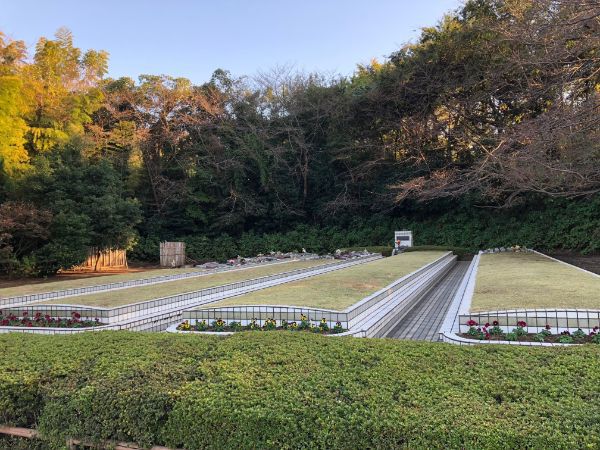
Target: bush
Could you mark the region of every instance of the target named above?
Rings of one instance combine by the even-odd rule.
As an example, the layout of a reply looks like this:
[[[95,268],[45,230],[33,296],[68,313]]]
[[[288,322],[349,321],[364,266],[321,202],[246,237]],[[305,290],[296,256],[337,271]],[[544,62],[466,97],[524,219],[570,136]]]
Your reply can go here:
[[[159,237],[142,237],[128,256],[133,260],[158,262],[158,244],[160,239],[183,240],[187,245],[188,256],[199,261],[222,260],[238,256],[250,256],[271,251],[288,251],[305,249],[310,252],[325,253],[344,248],[349,249],[380,248],[388,254],[394,246],[394,230],[406,229],[414,231],[415,249],[440,249],[453,251],[461,258],[485,248],[520,245],[541,250],[567,249],[588,253],[600,251],[600,194],[581,201],[553,199],[533,199],[528,203],[515,208],[493,209],[478,208],[469,204],[440,207],[439,211],[434,208],[429,209],[423,205],[404,212],[405,216],[374,215],[367,218],[359,218],[336,225],[291,225],[283,232],[252,230],[239,234],[210,234],[208,230],[202,230],[192,235],[171,234]]]
[[[597,448],[600,444],[600,411],[589,407],[600,382],[600,347],[554,348],[527,348],[508,346],[462,347],[442,344],[389,340],[322,337],[311,333],[245,333],[227,338],[199,336],[117,332],[101,332],[72,336],[0,335],[0,423],[38,428],[50,448],[62,448],[68,436],[97,441],[109,439],[190,449],[211,448],[467,448]]]

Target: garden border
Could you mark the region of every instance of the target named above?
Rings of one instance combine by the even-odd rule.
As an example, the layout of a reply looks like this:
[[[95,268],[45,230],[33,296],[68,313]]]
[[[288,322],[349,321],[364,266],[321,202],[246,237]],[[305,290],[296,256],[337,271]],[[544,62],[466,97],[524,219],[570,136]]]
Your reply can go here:
[[[457,333],[465,333],[470,327],[467,322],[473,320],[479,324],[497,322],[502,329],[507,332],[512,328],[516,327],[518,322],[523,321],[527,325],[523,327],[528,332],[532,332],[536,333],[542,331],[548,325],[557,332],[581,329],[590,331],[595,327],[600,325],[600,309],[557,309],[547,308],[541,309],[525,308],[523,309],[517,309],[490,311],[475,312],[467,314],[460,314],[458,318],[458,328]]]

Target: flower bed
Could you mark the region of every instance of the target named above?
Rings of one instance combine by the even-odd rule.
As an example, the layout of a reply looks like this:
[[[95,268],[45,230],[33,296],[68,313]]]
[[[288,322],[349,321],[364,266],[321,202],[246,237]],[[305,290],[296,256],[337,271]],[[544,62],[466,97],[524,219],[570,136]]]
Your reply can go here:
[[[568,344],[578,344],[589,343],[600,344],[600,326],[595,326],[588,334],[580,328],[573,332],[565,330],[559,333],[553,333],[550,325],[546,325],[543,329],[535,333],[531,333],[526,330],[527,324],[525,321],[518,321],[515,328],[506,333],[497,320],[480,326],[475,320],[471,320],[466,324],[471,328],[465,333],[460,334],[461,337],[469,339],[500,341],[542,342]]]
[[[23,311],[20,317],[12,313],[5,315],[0,310],[0,326],[27,327],[42,327],[65,328],[83,328],[104,325],[97,318],[93,320],[82,320],[81,315],[77,312],[72,312],[70,318],[58,317],[52,317],[48,314],[44,315],[40,312],[35,312],[33,316],[29,315],[28,311]]]
[[[342,325],[341,322],[337,322],[333,327],[329,326],[327,321],[324,317],[320,322],[313,322],[305,315],[301,315],[299,321],[294,321],[290,322],[286,320],[277,321],[271,318],[266,319],[262,325],[257,319],[252,319],[245,325],[237,321],[233,321],[228,324],[221,318],[213,321],[209,324],[204,320],[191,324],[186,320],[177,327],[178,331],[217,332],[265,331],[279,330],[312,332],[322,334],[338,334],[347,331]]]

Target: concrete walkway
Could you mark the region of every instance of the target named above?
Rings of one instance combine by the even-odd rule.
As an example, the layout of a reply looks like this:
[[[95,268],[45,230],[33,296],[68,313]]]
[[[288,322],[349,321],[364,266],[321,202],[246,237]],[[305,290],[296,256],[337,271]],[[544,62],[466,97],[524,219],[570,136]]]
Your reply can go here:
[[[438,333],[447,311],[456,292],[469,266],[470,261],[459,261],[450,269],[446,275],[423,296],[409,313],[389,330],[389,332],[383,337],[392,338],[432,341],[438,341],[439,337]]]

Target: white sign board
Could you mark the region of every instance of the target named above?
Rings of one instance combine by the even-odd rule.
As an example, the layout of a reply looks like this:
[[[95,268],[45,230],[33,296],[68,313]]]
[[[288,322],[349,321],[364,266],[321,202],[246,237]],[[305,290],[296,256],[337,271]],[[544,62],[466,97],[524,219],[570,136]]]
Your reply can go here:
[[[403,230],[401,231],[395,231],[394,236],[394,244],[396,248],[401,247],[413,247],[413,238],[412,231]]]

